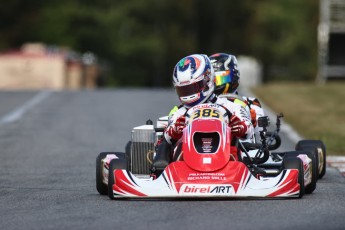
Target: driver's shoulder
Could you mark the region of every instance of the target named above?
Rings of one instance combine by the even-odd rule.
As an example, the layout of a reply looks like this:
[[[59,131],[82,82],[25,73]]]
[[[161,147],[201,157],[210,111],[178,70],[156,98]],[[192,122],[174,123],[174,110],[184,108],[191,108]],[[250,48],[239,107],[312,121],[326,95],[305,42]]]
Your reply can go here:
[[[254,105],[259,106],[257,107],[262,107],[262,106],[259,99],[256,97],[252,97],[242,96],[242,98],[246,101],[249,106]]]

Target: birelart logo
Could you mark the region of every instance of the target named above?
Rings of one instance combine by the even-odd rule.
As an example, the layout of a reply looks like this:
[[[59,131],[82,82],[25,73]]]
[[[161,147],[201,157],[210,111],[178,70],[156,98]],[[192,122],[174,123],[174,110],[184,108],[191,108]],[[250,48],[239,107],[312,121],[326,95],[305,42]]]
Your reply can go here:
[[[182,185],[180,190],[180,194],[187,195],[229,195],[233,194],[233,186],[229,184],[212,184],[214,185],[206,184],[186,184]]]

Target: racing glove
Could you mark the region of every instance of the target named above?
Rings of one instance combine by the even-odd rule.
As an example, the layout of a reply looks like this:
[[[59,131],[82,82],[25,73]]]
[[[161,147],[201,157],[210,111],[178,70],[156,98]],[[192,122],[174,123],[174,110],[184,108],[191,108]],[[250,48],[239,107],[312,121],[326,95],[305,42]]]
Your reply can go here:
[[[242,121],[235,115],[233,115],[230,117],[229,126],[231,128],[231,132],[233,136],[240,138],[244,138],[246,135],[247,130],[247,126],[244,121]]]
[[[185,116],[180,116],[180,117],[176,119],[175,123],[169,126],[167,129],[168,134],[171,138],[175,140],[179,140],[182,137],[183,129],[184,128],[186,124],[185,123]]]

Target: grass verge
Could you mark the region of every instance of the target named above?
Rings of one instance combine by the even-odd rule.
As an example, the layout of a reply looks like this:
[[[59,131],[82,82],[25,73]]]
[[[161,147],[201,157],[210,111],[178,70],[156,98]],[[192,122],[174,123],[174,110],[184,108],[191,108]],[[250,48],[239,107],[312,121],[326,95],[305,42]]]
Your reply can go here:
[[[327,155],[345,155],[345,146],[344,142],[345,138],[345,82],[333,82],[320,86],[309,83],[276,83],[268,84],[257,87],[251,89],[259,99],[276,112],[283,112],[284,116],[284,120],[294,127],[297,132],[306,139],[318,139],[323,141],[327,148]]]

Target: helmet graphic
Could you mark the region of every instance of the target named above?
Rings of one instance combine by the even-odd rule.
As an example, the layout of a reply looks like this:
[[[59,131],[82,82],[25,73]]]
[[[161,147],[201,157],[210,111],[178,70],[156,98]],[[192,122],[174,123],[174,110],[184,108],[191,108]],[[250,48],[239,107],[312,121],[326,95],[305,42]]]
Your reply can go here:
[[[240,73],[237,66],[237,61],[236,56],[223,53],[217,53],[210,56],[210,60],[214,69],[215,73],[215,83],[216,87],[215,92],[217,95],[227,93],[235,93],[239,85],[240,77]]]
[[[206,55],[200,54],[195,54],[182,58],[176,65],[173,72],[173,84],[176,90],[178,96],[182,104],[183,104],[187,107],[191,107],[205,102],[212,94],[214,91],[214,73],[213,68],[209,59]]]

